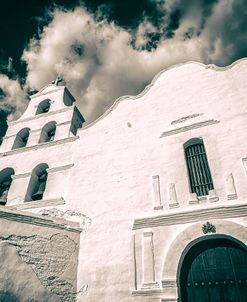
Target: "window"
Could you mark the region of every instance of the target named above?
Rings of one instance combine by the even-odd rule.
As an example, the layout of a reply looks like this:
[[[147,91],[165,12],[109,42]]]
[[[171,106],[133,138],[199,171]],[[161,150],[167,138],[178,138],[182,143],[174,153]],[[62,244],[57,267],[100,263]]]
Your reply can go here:
[[[210,170],[203,142],[203,140],[199,138],[193,138],[186,142],[184,145],[185,154],[189,179],[191,191],[192,193],[196,193],[199,197],[200,196],[208,195],[208,191],[214,189]]]
[[[36,112],[36,115],[48,112],[50,108],[50,101],[51,100],[47,99],[43,101],[38,105]]]
[[[52,121],[53,122],[50,122],[44,126],[41,132],[41,134],[40,138],[39,143],[42,143],[52,141],[54,140],[56,129],[56,122]]]
[[[4,168],[0,173],[0,205],[5,205],[7,201],[7,197],[10,186],[12,182],[12,175],[14,175],[14,170],[11,168]]]
[[[21,148],[26,146],[29,136],[30,132],[30,129],[29,128],[25,128],[21,130],[17,133],[15,140],[14,139],[14,143],[12,149],[12,150],[15,149]]]
[[[48,174],[46,170],[48,167],[48,165],[43,163],[44,164],[40,164],[33,169],[29,183],[27,193],[25,199],[25,201],[32,201],[41,200],[45,191],[47,178]]]

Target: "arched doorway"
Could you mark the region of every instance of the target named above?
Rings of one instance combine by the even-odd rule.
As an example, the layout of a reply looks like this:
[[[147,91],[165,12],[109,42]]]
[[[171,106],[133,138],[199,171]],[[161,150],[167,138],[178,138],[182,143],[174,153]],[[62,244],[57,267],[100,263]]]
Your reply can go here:
[[[247,249],[245,245],[237,240],[229,236],[212,235],[210,236],[205,236],[189,244],[182,255],[179,263],[178,274],[178,282],[179,302],[247,302]]]

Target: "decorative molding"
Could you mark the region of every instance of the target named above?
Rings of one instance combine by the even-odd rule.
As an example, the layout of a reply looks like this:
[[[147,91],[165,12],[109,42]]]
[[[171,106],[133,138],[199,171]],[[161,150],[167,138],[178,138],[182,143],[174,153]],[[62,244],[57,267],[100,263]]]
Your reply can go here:
[[[163,208],[163,206],[161,205],[159,206],[154,206],[153,209],[156,210],[162,210]]]
[[[136,290],[132,291],[132,295],[135,296],[154,296],[162,294],[163,291],[162,290],[157,288],[158,289],[148,289]]]
[[[133,234],[132,236],[133,240],[132,238],[133,246],[133,263],[134,279],[134,287],[136,291],[137,289],[137,268],[136,253],[136,241],[135,234]]]
[[[74,166],[73,162],[72,164],[70,164],[62,166],[52,168],[48,168],[45,170],[49,173],[52,173],[62,171],[70,168]]]
[[[188,204],[191,205],[198,204],[199,202],[198,197],[196,193],[189,193],[189,195]]]
[[[160,186],[160,182],[159,175],[155,175],[152,177],[153,181],[153,192],[154,198],[153,209],[155,210],[159,210],[163,209],[162,203],[161,203]]]
[[[29,131],[30,135],[32,133],[38,132],[41,132],[43,128],[42,126],[41,128],[33,129]],[[56,123],[56,126],[60,126],[64,125],[69,124],[73,121],[69,120],[61,123]],[[16,136],[18,133],[14,134],[8,136],[6,136],[2,139],[7,139],[12,137],[16,137]],[[47,124],[46,122],[45,126]]]
[[[34,116],[22,119],[21,118],[17,120],[10,122],[9,121],[9,126],[13,126],[14,125],[22,122],[26,122],[32,120],[39,119],[43,117],[45,117],[56,114],[62,113],[68,111],[70,111],[73,107],[74,109],[74,106],[71,106],[67,107],[60,109],[52,111],[49,111],[49,112],[36,115],[34,115]]]
[[[203,233],[205,234],[212,233],[216,233],[216,227],[214,225],[207,221],[206,224],[203,224],[202,229]]]
[[[177,284],[176,279],[166,279],[161,281],[162,287],[162,288],[173,287],[177,287]]]
[[[208,198],[209,202],[215,202],[219,201],[219,197],[218,197],[215,189],[211,189],[213,190],[209,190],[208,194]]]
[[[70,137],[58,140],[42,143],[36,145],[28,146],[25,147],[12,150],[1,153],[0,154],[0,158],[3,157],[12,155],[28,151],[31,151],[40,149],[52,146],[60,145],[60,144],[72,142],[79,138],[79,136],[74,136]]]
[[[141,289],[142,290],[146,290],[146,289],[150,290],[160,288],[159,284],[157,283],[159,282],[155,282],[155,281],[153,282],[143,283]]]
[[[91,223],[92,219],[84,214],[80,212],[78,212],[71,210],[66,210],[64,211],[56,208],[53,208],[49,209],[42,209],[40,212],[41,215],[45,216],[61,218],[65,219],[69,221],[74,221],[79,222],[80,226],[80,227],[83,231],[87,231],[86,230]]]
[[[206,208],[204,207],[199,209],[195,209],[192,211],[188,209],[187,211],[182,211],[175,213],[168,212],[167,214],[150,217],[138,218],[134,220],[133,226],[133,230],[154,227],[162,226],[179,224],[183,224],[205,220],[221,219],[247,216],[247,202],[242,204],[237,204],[231,205],[210,207]]]
[[[153,236],[153,232],[149,231],[148,232],[144,231],[143,233],[142,248],[142,288],[140,289],[151,289],[159,287],[159,286],[155,279],[155,268],[154,249]]]
[[[153,236],[153,232],[149,231],[151,232],[143,232],[143,237],[149,237]]]
[[[31,176],[31,172],[26,172],[28,173],[16,174],[14,174],[10,177],[14,180],[17,179],[26,178]]]
[[[169,208],[174,208],[179,207],[179,204],[177,198],[175,183],[170,183],[168,184],[169,200]]]
[[[200,113],[196,114],[192,114],[181,118],[173,121],[172,120],[171,125],[172,125],[185,122],[190,119],[196,118],[196,117],[204,115],[202,114],[204,113]]]
[[[232,173],[229,173],[225,175],[226,190],[227,198],[228,200],[232,200],[237,199],[237,194],[235,185],[234,178]]]
[[[11,209],[23,210],[26,209],[31,209],[45,207],[60,205],[64,205],[65,203],[65,199],[64,201],[63,197],[58,198],[50,199],[49,199],[37,201],[28,201],[21,204],[12,205],[10,206],[7,205],[5,206]]]
[[[58,123],[57,126],[60,126],[69,124],[73,121],[71,120],[67,121],[61,123]]]
[[[3,219],[11,221],[30,224],[32,225],[45,227],[58,229],[72,231],[72,232],[81,233],[81,228],[78,228],[79,224],[74,222],[69,222],[64,219],[58,219],[60,220],[53,218],[54,219],[42,217],[39,215],[27,212],[22,212],[11,209],[4,206],[0,206],[0,219]]]
[[[218,120],[210,119],[205,121],[199,122],[189,125],[185,126],[170,130],[163,132],[160,137],[161,138],[177,134],[183,132],[184,132],[195,129],[211,125],[219,123],[219,121]]]

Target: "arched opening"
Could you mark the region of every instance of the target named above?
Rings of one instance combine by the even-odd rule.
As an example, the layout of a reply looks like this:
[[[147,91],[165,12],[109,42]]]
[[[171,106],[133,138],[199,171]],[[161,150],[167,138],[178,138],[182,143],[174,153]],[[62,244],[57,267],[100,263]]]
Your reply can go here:
[[[36,111],[36,115],[44,113],[47,113],[49,111],[50,107],[50,101],[51,103],[50,99],[45,99],[47,100],[44,100],[41,102],[39,104]]]
[[[39,143],[49,142],[54,140],[56,129],[56,122],[54,121],[50,121],[52,122],[47,123],[42,129],[40,138]]]
[[[24,128],[18,132],[14,141],[12,148],[12,150],[15,149],[21,148],[26,146],[29,136],[30,132],[30,129],[28,128]]]
[[[12,175],[14,175],[14,170],[11,168],[4,168],[0,173],[0,205],[5,205],[7,202],[7,197],[10,186],[12,182]]]
[[[242,243],[230,236],[218,235],[210,235],[210,238],[205,236],[189,244],[182,255],[179,263],[177,279],[178,283],[179,302],[234,302],[247,302],[247,247]]]
[[[47,178],[48,174],[47,171],[48,165],[44,163],[43,163],[41,164],[40,164],[34,168],[31,174],[31,177],[29,182],[28,189],[26,194],[25,201],[30,201],[41,200],[45,191]]]
[[[201,138],[192,138],[184,144],[184,149],[187,166],[190,187],[190,191],[197,194],[197,196],[202,196],[207,195],[210,190],[214,189],[212,178],[209,166],[205,149],[203,141]]]

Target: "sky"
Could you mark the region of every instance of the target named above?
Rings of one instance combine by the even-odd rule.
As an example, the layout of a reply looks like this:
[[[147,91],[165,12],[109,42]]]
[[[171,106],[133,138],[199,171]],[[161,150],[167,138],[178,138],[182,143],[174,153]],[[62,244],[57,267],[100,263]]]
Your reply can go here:
[[[247,9],[246,0],[110,0],[106,1],[100,0],[69,1],[35,0],[24,1],[14,0],[0,0],[0,136],[6,132],[6,119],[10,120],[17,119],[24,111],[28,103],[28,96],[51,82],[59,75],[63,78],[67,86],[76,99],[76,104],[86,120],[87,124],[95,120],[109,108],[117,98],[123,95],[135,95],[141,92],[158,72],[175,64],[190,61],[194,61],[221,66],[229,65],[236,60],[247,56]]]

